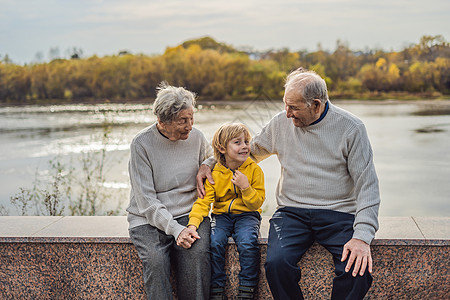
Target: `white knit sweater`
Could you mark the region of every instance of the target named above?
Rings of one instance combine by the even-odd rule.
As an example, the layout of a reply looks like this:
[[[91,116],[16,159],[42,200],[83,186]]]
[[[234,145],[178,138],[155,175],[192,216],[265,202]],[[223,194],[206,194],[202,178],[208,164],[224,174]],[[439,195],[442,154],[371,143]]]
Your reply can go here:
[[[302,128],[294,126],[292,120],[287,118],[285,112],[281,112],[272,119],[253,140],[251,152],[254,159],[258,162],[273,154],[277,155],[281,165],[281,174],[276,191],[276,197],[279,207],[287,206],[314,209],[326,209],[354,214],[355,218],[353,237],[364,241],[369,244],[372,240],[378,227],[378,212],[380,200],[378,182],[373,162],[373,154],[364,124],[355,116],[348,112],[329,103],[329,109],[326,115],[319,123]]]
[[[155,123],[136,135],[131,144],[131,155],[129,163],[129,171],[131,186],[130,202],[127,209],[128,215],[129,228],[149,224],[176,238],[185,227],[179,224],[174,218],[188,215],[196,198],[196,175],[199,167],[204,160],[212,155],[212,150],[204,136],[199,130],[193,128],[186,140],[171,141],[163,136],[158,130]]]

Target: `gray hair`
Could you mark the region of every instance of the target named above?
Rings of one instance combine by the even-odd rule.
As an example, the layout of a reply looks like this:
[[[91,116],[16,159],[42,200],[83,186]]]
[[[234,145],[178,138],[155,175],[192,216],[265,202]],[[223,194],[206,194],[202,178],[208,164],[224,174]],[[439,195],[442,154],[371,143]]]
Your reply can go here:
[[[195,94],[189,91],[182,87],[175,87],[168,84],[168,83],[164,81],[160,83],[157,89],[157,96],[153,105],[153,109],[154,113],[162,123],[169,123],[174,120],[181,111],[190,107],[194,107],[195,103]]]
[[[314,99],[319,99],[323,104],[329,100],[327,88],[325,80],[316,73],[316,72],[302,68],[298,68],[298,69],[290,73],[287,77],[285,85],[285,89],[297,89],[304,100],[308,106],[312,104]]]

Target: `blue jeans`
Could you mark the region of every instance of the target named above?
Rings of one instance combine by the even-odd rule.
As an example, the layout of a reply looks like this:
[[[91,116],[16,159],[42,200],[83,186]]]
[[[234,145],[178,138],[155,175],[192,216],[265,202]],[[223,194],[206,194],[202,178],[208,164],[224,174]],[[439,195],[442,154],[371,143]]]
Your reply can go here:
[[[353,231],[354,216],[351,214],[321,209],[306,209],[290,207],[277,209],[270,221],[270,225],[267,255],[265,266],[267,280],[274,299],[304,299],[298,283],[301,277],[301,271],[297,264],[303,255],[315,241],[325,247],[333,256],[336,277],[334,278],[331,299],[363,299],[372,283],[372,275],[366,270],[363,276],[352,276],[353,266],[349,272],[344,272],[348,260],[341,262],[343,247],[352,237]]]
[[[224,287],[226,282],[225,263],[225,252],[229,237],[232,236],[236,244],[239,255],[239,259],[241,270],[238,276],[240,285],[249,286],[256,286],[258,281],[259,265],[260,254],[259,253],[258,238],[261,218],[259,212],[247,212],[239,214],[228,214],[212,215],[213,219],[211,225],[211,270],[212,274],[211,285],[216,286]]]
[[[172,287],[170,280],[171,266],[175,272],[177,285],[177,293],[178,299],[192,300],[193,299],[205,300],[209,299],[210,277],[210,257],[209,253],[210,221],[207,216],[197,230],[201,238],[194,243],[191,248],[187,249],[177,246],[174,237],[166,234],[162,231],[150,225],[143,225],[129,229],[129,234],[132,241],[136,248],[143,265],[143,270],[144,284],[147,296],[147,299],[164,300],[173,300]],[[188,215],[180,218],[176,219],[181,225],[186,225],[188,221]]]

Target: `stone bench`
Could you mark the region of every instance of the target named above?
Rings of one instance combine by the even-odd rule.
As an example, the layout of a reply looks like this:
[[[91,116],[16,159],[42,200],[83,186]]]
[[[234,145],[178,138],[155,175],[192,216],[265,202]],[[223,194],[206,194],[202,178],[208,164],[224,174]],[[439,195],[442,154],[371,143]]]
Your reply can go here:
[[[126,217],[0,217],[0,299],[145,299],[141,269],[141,264],[136,251],[128,236]],[[450,241],[450,217],[385,217],[380,219],[380,229],[371,247],[374,264],[373,273],[374,281],[366,299],[450,299],[450,293]],[[306,299],[330,299],[333,274],[333,266],[330,254],[320,245],[314,244],[300,262],[303,277],[300,283]],[[263,217],[260,242],[261,256],[261,271],[258,292],[258,299],[272,299],[266,280],[263,266],[265,261],[267,246],[268,217]],[[239,268],[235,246],[231,241],[228,246],[226,267],[228,275],[227,293],[231,300],[236,295],[237,275]]]

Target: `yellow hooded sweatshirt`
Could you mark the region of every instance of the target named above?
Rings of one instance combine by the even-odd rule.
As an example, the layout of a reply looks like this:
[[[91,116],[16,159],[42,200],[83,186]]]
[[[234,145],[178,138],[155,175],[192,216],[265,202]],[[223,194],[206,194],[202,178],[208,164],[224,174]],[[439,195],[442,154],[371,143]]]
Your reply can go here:
[[[231,181],[234,172],[217,162],[211,173],[215,183],[214,185],[210,184],[208,180],[205,183],[205,196],[203,199],[199,198],[195,202],[189,215],[189,221],[188,226],[193,225],[198,228],[204,217],[208,216],[211,207],[211,203],[213,204],[212,213],[217,214],[229,213],[230,214],[239,214],[245,212],[257,211],[261,214],[261,207],[265,199],[264,175],[262,170],[251,158],[247,158],[247,160],[237,169],[241,172],[246,175],[250,185],[247,189],[243,190],[234,185]]]

